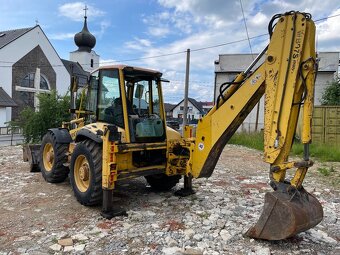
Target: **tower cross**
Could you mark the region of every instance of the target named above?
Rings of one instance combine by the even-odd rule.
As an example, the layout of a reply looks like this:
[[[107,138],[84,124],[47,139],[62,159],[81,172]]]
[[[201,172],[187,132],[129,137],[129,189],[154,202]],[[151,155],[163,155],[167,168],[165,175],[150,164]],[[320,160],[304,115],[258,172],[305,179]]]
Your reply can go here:
[[[85,17],[87,17],[87,11],[88,9],[86,4],[84,9],[83,9],[85,12]]]

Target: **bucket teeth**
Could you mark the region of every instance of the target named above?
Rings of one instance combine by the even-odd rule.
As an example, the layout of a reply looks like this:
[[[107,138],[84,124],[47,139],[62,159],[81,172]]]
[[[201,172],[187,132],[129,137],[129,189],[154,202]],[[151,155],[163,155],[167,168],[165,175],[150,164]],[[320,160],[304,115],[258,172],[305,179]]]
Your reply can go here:
[[[286,191],[279,190],[272,192],[265,193],[265,202],[263,211],[257,223],[246,232],[245,235],[252,238],[270,240],[280,240],[288,238],[315,226],[323,219],[323,210],[321,204],[314,196],[307,192],[303,188],[300,190],[296,190],[291,194]]]

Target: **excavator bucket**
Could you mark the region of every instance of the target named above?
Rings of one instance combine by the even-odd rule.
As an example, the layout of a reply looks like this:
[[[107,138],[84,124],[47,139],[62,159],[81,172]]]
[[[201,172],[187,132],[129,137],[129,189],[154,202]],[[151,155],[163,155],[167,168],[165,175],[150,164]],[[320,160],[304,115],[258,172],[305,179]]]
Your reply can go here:
[[[265,194],[265,202],[263,211],[257,223],[246,232],[246,236],[257,239],[274,240],[280,240],[288,238],[313,227],[321,221],[323,217],[323,210],[319,201],[312,195],[307,192],[303,189],[296,191],[292,196],[285,191],[279,191],[269,192]]]

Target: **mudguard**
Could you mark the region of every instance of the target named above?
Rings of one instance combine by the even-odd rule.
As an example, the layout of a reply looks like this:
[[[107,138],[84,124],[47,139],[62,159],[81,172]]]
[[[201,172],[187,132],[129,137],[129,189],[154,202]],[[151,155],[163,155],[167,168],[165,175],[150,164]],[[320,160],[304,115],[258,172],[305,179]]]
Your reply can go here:
[[[68,144],[72,142],[72,139],[69,133],[69,130],[65,128],[50,128],[52,129],[47,129],[54,134],[56,138],[56,142],[62,144]]]
[[[75,140],[75,142],[78,142],[82,141],[86,139],[90,139],[98,143],[102,143],[102,139],[100,135],[94,133],[87,129],[84,128],[80,130],[77,133]]]

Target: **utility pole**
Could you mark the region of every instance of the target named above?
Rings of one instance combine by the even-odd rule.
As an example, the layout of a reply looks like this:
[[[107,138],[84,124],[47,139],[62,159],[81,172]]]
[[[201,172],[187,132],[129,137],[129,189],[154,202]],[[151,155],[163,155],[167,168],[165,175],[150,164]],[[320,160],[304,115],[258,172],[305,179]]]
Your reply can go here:
[[[189,77],[190,59],[190,49],[187,49],[186,69],[185,84],[185,88],[184,103],[183,118],[182,135],[184,135],[184,129],[187,124],[187,120],[188,104],[188,97],[189,81]]]
[[[186,69],[185,86],[184,106],[183,117],[183,123],[182,134],[184,137],[184,130],[187,123],[188,102],[188,95],[189,81],[189,77],[190,57],[190,49],[187,49]],[[189,174],[184,176],[184,188],[181,189],[175,192],[175,195],[178,196],[184,197],[190,195],[195,194],[195,192],[192,188],[192,176],[189,172]]]

